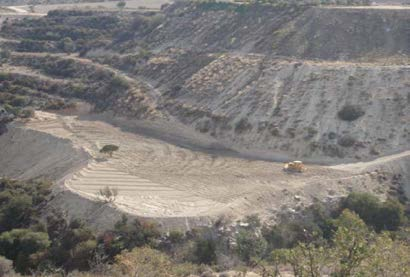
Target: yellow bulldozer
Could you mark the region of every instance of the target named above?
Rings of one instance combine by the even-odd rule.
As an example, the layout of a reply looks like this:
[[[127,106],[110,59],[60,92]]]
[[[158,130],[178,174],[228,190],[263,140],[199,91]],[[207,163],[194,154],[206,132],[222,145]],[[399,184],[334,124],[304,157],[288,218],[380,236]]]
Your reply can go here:
[[[292,161],[294,162],[285,163],[284,167],[283,169],[288,172],[296,172],[301,173],[306,170],[305,166],[304,165],[301,161]]]

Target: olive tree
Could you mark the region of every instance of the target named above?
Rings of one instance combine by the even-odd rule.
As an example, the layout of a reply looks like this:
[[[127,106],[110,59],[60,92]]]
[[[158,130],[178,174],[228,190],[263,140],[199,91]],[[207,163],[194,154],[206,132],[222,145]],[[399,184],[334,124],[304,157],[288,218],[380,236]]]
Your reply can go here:
[[[119,146],[110,144],[104,146],[100,149],[100,153],[107,154],[108,154],[111,158],[114,152],[119,150]]]

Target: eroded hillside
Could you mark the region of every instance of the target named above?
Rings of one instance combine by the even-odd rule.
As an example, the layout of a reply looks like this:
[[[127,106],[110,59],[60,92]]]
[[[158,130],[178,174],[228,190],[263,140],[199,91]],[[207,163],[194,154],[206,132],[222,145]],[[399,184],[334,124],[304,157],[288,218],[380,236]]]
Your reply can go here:
[[[0,144],[8,149],[8,157],[23,157],[39,163],[38,167],[18,169],[23,158],[2,159],[2,174],[21,178],[47,176],[58,181],[60,191],[51,205],[69,211],[73,217],[85,218],[98,227],[112,225],[117,217],[117,209],[102,209],[92,201],[104,185],[121,189],[115,207],[135,215],[155,218],[169,226],[200,224],[223,214],[241,217],[254,212],[260,213],[264,220],[279,221],[281,214],[294,215],[318,200],[330,205],[351,191],[369,191],[383,198],[388,194],[401,197],[408,191],[410,131],[410,93],[409,36],[410,8],[279,6],[242,5],[178,3],[163,7],[162,12],[54,11],[43,17],[4,21],[1,36],[1,104],[16,117],[24,117],[27,107],[49,111],[32,113],[12,125],[9,133],[1,137]],[[282,164],[270,162],[291,159],[335,167],[309,165],[306,174],[294,175],[282,171]],[[113,159],[101,156],[99,149],[110,142],[121,147]],[[93,108],[92,115],[78,114],[74,104],[85,100]],[[144,135],[140,136],[125,132],[131,130]],[[52,152],[55,145],[61,152]],[[59,108],[64,115],[55,114]]]
[[[139,83],[138,93],[111,96],[98,100],[97,107],[113,110],[124,115],[145,118],[154,114],[183,123],[188,127],[215,138],[227,147],[244,153],[276,159],[301,158],[318,162],[337,163],[342,160],[354,160],[369,159],[407,149],[409,144],[409,92],[410,81],[408,57],[410,9],[332,8],[313,8],[305,6],[286,7],[221,5],[216,8],[210,4],[192,4],[179,3],[166,7],[163,14],[128,14],[80,12],[55,12],[44,18],[9,24],[3,27],[6,37],[23,39],[15,48],[21,52],[56,52],[79,51],[84,58],[82,63],[69,63],[74,71],[83,72],[84,64],[93,72],[102,67],[91,65],[96,62],[105,64],[105,68],[115,67]],[[10,64],[27,66],[51,74],[49,63],[41,62],[48,57],[28,53],[10,60]],[[341,112],[349,108],[360,115],[356,119],[343,119]],[[102,88],[94,88],[92,93],[80,97],[95,100],[93,95]],[[82,40],[84,36],[94,36],[93,42]]]

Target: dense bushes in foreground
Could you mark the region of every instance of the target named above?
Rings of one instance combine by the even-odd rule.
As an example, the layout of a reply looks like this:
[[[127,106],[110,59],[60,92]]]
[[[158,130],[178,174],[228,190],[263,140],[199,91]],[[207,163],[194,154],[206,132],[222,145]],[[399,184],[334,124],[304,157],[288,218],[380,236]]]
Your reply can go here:
[[[312,238],[307,242],[299,242],[293,249],[282,249],[273,251],[271,259],[276,266],[271,272],[276,273],[280,264],[287,264],[291,265],[294,276],[308,276],[317,277],[325,275],[336,276],[406,276],[410,275],[410,246],[407,241],[397,240],[393,240],[391,234],[385,233],[378,235],[369,230],[365,223],[355,213],[345,210],[337,219],[335,223],[337,227],[333,236],[332,240],[328,241]]]
[[[50,183],[42,181],[18,181],[0,179],[0,257],[0,277],[3,272],[11,272],[10,261],[16,271],[22,274],[30,274],[59,276],[66,272],[73,272],[72,276],[160,276],[187,276],[191,274],[199,274],[207,270],[223,271],[241,266],[259,272],[265,272],[265,276],[276,276],[286,266],[292,269],[295,276],[321,276],[326,273],[335,276],[406,276],[410,273],[410,248],[409,244],[410,232],[405,227],[407,223],[401,204],[392,200],[383,202],[367,194],[352,193],[343,202],[340,209],[330,215],[319,205],[312,207],[310,219],[270,226],[262,225],[257,216],[250,216],[240,223],[227,223],[222,220],[215,223],[214,227],[195,229],[185,233],[174,231],[167,234],[161,234],[154,223],[138,220],[130,222],[124,215],[112,229],[99,234],[95,233],[79,220],[68,220],[63,214],[56,212],[50,213],[45,219],[39,216],[50,195]],[[89,272],[83,275],[77,271]]]

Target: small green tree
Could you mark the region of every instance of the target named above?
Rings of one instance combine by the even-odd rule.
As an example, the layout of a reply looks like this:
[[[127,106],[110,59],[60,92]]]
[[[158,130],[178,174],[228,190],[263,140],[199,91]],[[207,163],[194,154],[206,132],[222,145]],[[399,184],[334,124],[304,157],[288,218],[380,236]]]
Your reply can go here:
[[[117,8],[122,12],[126,5],[126,2],[124,1],[119,1],[117,4]]]
[[[365,114],[365,112],[360,105],[346,105],[338,112],[338,116],[341,120],[348,121],[353,121],[359,118]]]
[[[238,254],[244,261],[249,262],[253,258],[262,258],[267,248],[267,242],[263,237],[257,236],[253,230],[240,230],[236,237],[236,244],[237,242],[236,250]]]
[[[385,230],[394,231],[398,229],[404,222],[405,218],[404,213],[404,208],[402,204],[395,200],[390,199],[385,202],[381,202],[378,198],[370,194],[366,193],[351,193],[346,199],[343,204],[343,208],[349,209],[359,215],[360,218],[367,224],[372,227],[378,232]]]
[[[107,154],[108,154],[111,158],[114,152],[119,150],[119,146],[114,145],[110,144],[109,145],[105,145],[101,150],[100,148],[100,153]]]
[[[383,230],[396,231],[400,226],[404,224],[405,220],[405,214],[403,205],[399,202],[395,200],[390,199],[383,203],[383,204],[378,211],[375,221],[374,225],[377,232]]]
[[[328,257],[326,250],[323,246],[317,245],[317,246],[313,243],[298,243],[298,245],[291,249],[280,249],[272,251],[272,259],[277,268],[279,263],[287,263],[291,265],[293,272],[294,276],[299,277],[307,276],[314,277],[318,277],[322,276],[322,268],[326,266]]]
[[[360,269],[360,276],[370,277],[375,276],[410,276],[410,245],[403,241],[397,240],[393,240],[388,233],[383,233],[377,237],[374,242],[371,249],[372,253],[366,261],[362,265]]]
[[[195,260],[197,263],[202,264],[210,264],[215,263],[216,259],[216,243],[213,239],[209,238],[197,238],[195,242],[194,250]]]
[[[334,246],[333,251],[333,257],[335,262],[336,274],[335,276],[344,277],[353,276],[355,272],[362,262],[371,255],[370,250],[370,240],[372,239],[373,235],[360,217],[353,212],[348,210],[344,210],[337,220],[336,224],[338,228],[335,234],[333,241]]]
[[[352,211],[358,215],[363,221],[370,225],[374,225],[375,220],[377,213],[380,208],[381,204],[380,200],[375,196],[368,193],[352,192],[348,196],[344,201],[343,208],[348,209]]]
[[[34,232],[28,229],[14,229],[10,231],[2,233],[0,236],[0,255],[3,255],[7,258],[13,260],[16,270],[21,273],[28,273],[31,268],[35,268],[37,265],[33,263],[33,257],[35,253],[37,257],[40,255],[50,246],[50,242],[47,233],[39,232]]]
[[[59,41],[59,45],[60,49],[67,53],[71,53],[75,51],[75,44],[71,38],[69,37],[65,37]]]

